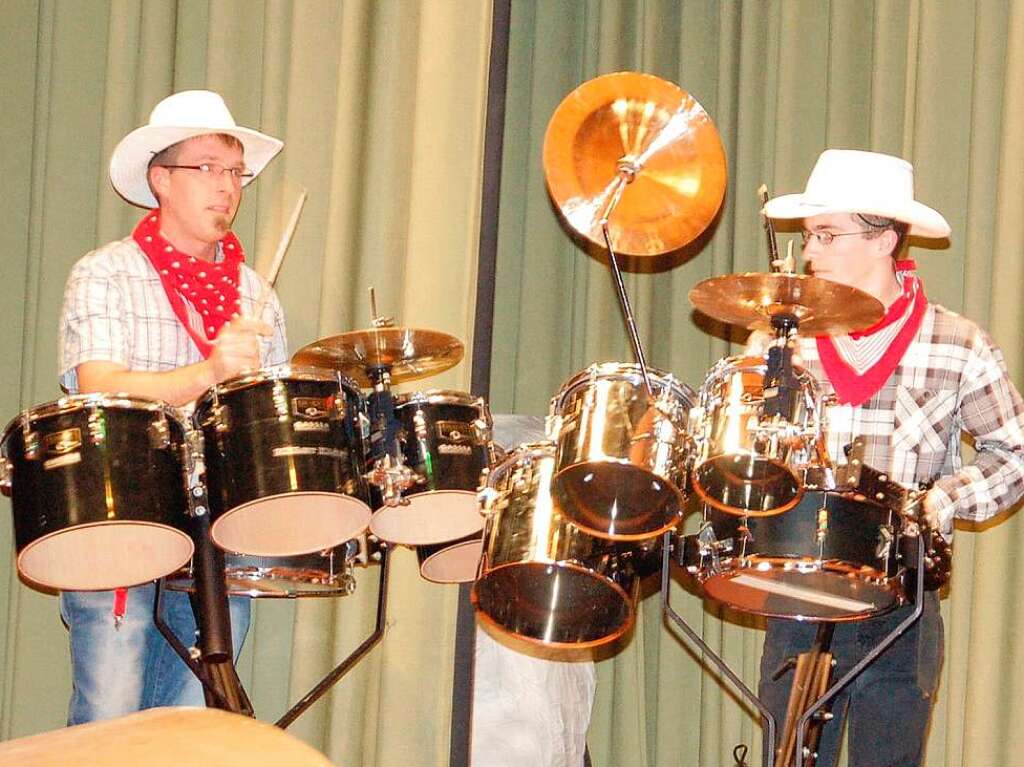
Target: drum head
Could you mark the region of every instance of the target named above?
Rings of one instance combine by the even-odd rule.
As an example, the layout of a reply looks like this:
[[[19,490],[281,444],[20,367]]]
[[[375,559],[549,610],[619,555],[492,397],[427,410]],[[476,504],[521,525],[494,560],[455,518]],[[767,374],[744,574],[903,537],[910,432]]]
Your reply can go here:
[[[814,621],[847,621],[860,620],[889,611],[899,604],[898,584],[894,582],[862,580],[854,577],[841,566],[832,571],[826,562],[820,569],[817,564],[791,560],[784,563],[760,562],[741,570],[712,577],[702,584],[709,597],[742,612],[772,617]]]
[[[483,529],[484,519],[480,512],[476,492],[459,490],[441,490],[414,494],[405,498],[407,505],[384,506],[374,512],[369,524],[371,532],[382,540],[393,543],[412,546],[429,545],[453,541],[478,532]]]
[[[37,539],[23,548],[16,559],[19,572],[27,580],[48,588],[66,591],[106,590],[134,586],[161,578],[183,567],[192,556],[194,547],[191,538],[180,530],[156,523],[114,521],[80,525]]]
[[[568,562],[525,562],[507,565],[492,570],[474,584],[471,596],[474,605],[484,620],[500,631],[530,642],[549,647],[581,648],[601,645],[615,640],[629,629],[634,619],[634,610],[631,597],[621,586],[586,569]]]
[[[590,535],[606,539],[619,540],[641,540],[655,536],[677,525],[683,515],[684,501],[678,489],[662,477],[632,464],[594,461],[571,465],[554,476],[553,489],[564,516]]]
[[[327,550],[358,536],[366,530],[370,517],[370,508],[356,497],[324,492],[294,492],[265,497],[238,506],[217,517],[211,528],[211,536],[215,544],[226,551],[268,557],[298,555]]]
[[[439,547],[422,547],[417,550],[420,561],[420,574],[426,580],[437,583],[465,583],[475,581],[477,574],[483,546],[482,536],[470,540]]]

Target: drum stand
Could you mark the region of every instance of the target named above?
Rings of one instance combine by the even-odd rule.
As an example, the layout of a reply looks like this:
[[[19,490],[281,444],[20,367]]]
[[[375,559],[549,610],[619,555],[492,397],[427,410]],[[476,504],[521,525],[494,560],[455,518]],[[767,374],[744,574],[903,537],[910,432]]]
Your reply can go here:
[[[913,537],[916,561],[914,603],[914,611],[880,641],[870,652],[810,704],[795,724],[795,747],[792,753],[802,756],[803,764],[813,764],[816,755],[805,745],[805,733],[812,718],[825,719],[817,715],[837,694],[900,637],[922,615],[925,577],[923,540]],[[700,636],[670,605],[670,564],[673,544],[671,531],[664,533],[662,559],[661,596],[663,612],[701,652],[704,659],[711,662],[733,685],[740,694],[759,711],[765,724],[763,739],[762,764],[766,767],[774,767],[776,757],[774,746],[777,726],[775,718],[763,703],[710,647]],[[792,722],[787,721],[786,732],[793,730]],[[795,766],[782,761],[782,767]]]
[[[190,649],[185,647],[162,618],[163,579],[157,581],[154,602],[154,623],[165,639],[203,685],[207,706],[254,717],[254,709],[238,677],[234,664],[233,648],[223,552],[213,545],[210,535],[210,522],[203,489],[197,486],[190,495],[195,551],[193,562],[195,591],[190,595],[197,626],[197,645]],[[375,628],[368,637],[280,718],[275,724],[284,730],[337,682],[383,638],[387,613],[386,608],[390,566],[388,546],[380,541],[378,551],[367,551],[367,562],[379,560],[380,570]]]

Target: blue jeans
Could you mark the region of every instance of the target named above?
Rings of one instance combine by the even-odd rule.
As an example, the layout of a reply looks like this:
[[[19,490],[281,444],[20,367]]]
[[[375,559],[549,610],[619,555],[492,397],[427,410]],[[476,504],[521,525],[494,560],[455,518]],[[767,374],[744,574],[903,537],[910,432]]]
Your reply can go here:
[[[61,614],[70,636],[73,684],[68,719],[69,725],[120,716],[143,709],[161,706],[205,706],[201,684],[156,628],[152,618],[155,585],[151,583],[128,589],[127,607],[121,627],[115,629],[113,617],[114,592],[62,592],[60,599]],[[162,618],[187,648],[195,644],[196,624],[187,593],[164,590]],[[246,597],[229,598],[233,647],[236,660],[249,626],[250,602]]]
[[[846,687],[830,705],[835,718],[823,727],[818,747],[817,767],[829,767],[836,763],[844,720],[849,720],[848,749],[850,767],[911,767],[922,763],[929,721],[943,657],[943,625],[937,592],[925,592],[923,614],[893,644]],[[816,625],[784,620],[769,620],[762,659],[759,695],[776,718],[780,737],[784,724],[793,673],[790,669],[776,681],[771,678],[787,659],[810,648],[816,633]],[[836,681],[869,652],[888,633],[912,612],[912,606],[905,606],[878,618],[837,625],[830,649],[836,662],[831,681]]]

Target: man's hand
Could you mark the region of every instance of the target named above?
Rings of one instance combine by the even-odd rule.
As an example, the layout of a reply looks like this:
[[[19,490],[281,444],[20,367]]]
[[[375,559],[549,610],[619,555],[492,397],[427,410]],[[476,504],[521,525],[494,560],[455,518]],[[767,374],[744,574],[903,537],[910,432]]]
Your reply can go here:
[[[213,349],[207,361],[217,384],[246,371],[258,370],[260,366],[260,337],[270,337],[273,333],[271,326],[261,321],[240,317],[236,317],[222,328],[218,336],[213,342]]]

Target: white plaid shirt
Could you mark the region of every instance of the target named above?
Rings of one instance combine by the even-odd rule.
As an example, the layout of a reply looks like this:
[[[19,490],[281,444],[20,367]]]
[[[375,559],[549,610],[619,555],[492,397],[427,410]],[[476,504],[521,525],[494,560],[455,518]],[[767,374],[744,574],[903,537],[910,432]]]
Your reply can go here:
[[[1008,375],[1002,355],[990,337],[971,321],[938,305],[929,303],[920,328],[893,374],[874,397],[860,406],[832,405],[825,409],[829,452],[837,466],[846,462],[843,447],[860,436],[865,443],[864,462],[908,488],[933,479],[937,480],[929,498],[938,510],[941,527],[949,535],[954,517],[983,521],[1016,502],[1024,493],[1024,402]],[[805,368],[816,378],[827,396],[835,393],[822,367],[814,338],[800,338],[799,350]],[[969,466],[962,465],[961,432],[972,436],[978,456]]]
[[[172,309],[156,270],[134,240],[128,237],[108,244],[86,255],[75,264],[67,281],[60,323],[58,361],[61,384],[70,393],[78,393],[76,366],[88,361],[110,361],[136,371],[160,372],[199,362],[204,358]],[[287,363],[287,347],[283,312],[275,293],[271,291],[261,318],[274,328],[274,336],[261,340],[261,362],[264,367]],[[266,281],[246,265],[241,264],[239,290],[244,314],[254,311]],[[196,312],[186,300],[185,305],[190,312]]]

